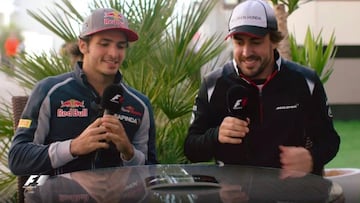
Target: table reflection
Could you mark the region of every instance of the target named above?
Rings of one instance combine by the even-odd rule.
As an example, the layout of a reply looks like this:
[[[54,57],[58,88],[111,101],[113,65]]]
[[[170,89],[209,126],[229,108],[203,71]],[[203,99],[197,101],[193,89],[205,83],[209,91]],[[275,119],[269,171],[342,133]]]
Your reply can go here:
[[[163,165],[141,166],[101,169],[92,171],[82,171],[50,177],[41,185],[31,190],[25,190],[25,202],[110,202],[199,202],[302,202],[339,202],[340,196],[342,195],[341,190],[334,190],[332,182],[321,177],[309,174],[297,175],[296,177],[281,179],[282,171],[278,169],[253,167],[234,165],[216,166],[218,165],[198,165]],[[160,178],[155,187],[149,184],[151,177]]]

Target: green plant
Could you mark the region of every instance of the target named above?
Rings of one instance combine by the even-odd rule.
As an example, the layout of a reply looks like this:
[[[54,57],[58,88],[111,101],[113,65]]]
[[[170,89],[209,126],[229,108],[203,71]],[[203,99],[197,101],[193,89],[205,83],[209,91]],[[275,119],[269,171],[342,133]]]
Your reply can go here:
[[[13,132],[12,124],[11,109],[8,104],[3,104],[5,105],[1,105],[0,110],[0,164],[0,195],[1,199],[7,199],[11,200],[11,199],[15,198],[14,190],[15,192],[17,188],[17,180],[15,176],[10,173],[8,168],[3,166],[7,166],[7,157],[8,151],[10,147],[10,142]]]
[[[325,44],[324,44],[322,36],[321,37],[322,32],[320,31],[318,35],[315,37],[308,26],[304,41],[303,46],[299,46],[297,43],[294,35],[290,35],[289,39],[290,41],[290,46],[291,50],[292,60],[309,67],[315,70],[324,84],[329,78],[333,70],[334,59],[337,49],[335,45],[335,37],[333,32],[330,38],[325,49],[324,48]]]
[[[295,11],[297,9],[298,9],[301,2],[304,3],[311,1],[312,0],[302,0],[304,1],[298,0],[270,0],[273,4],[274,5],[284,4],[287,7],[287,11],[288,15],[289,15]]]

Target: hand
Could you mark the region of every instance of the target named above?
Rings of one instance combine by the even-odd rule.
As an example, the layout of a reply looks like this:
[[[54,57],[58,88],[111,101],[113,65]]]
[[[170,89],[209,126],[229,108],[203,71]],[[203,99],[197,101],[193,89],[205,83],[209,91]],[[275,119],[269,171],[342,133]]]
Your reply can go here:
[[[248,125],[250,120],[245,121],[234,117],[225,117],[221,124],[219,128],[219,135],[218,139],[220,143],[238,144],[242,143],[242,138],[244,138],[249,131]]]
[[[231,203],[235,202],[237,203],[248,202],[249,198],[248,194],[243,191],[241,185],[223,184],[221,184],[221,187],[219,193],[220,193],[220,197],[223,203]]]
[[[101,125],[107,129],[106,132],[107,137],[106,138],[106,139],[109,143],[110,141],[114,143],[118,151],[122,153],[122,157],[126,160],[130,160],[134,155],[134,151],[133,146],[129,140],[123,126],[117,117],[112,115],[105,115],[101,118],[102,123]]]
[[[107,135],[106,134],[106,128],[100,125],[102,123],[100,118],[99,118],[92,123],[77,137],[71,141],[70,147],[70,151],[73,156],[75,156],[84,155],[94,151],[101,148],[108,148],[110,145],[102,140],[106,140]]]
[[[282,172],[281,178],[294,177],[299,177],[311,172],[313,167],[313,162],[312,157],[309,151],[303,147],[295,147],[279,146],[280,152],[280,163],[281,161],[283,171]]]

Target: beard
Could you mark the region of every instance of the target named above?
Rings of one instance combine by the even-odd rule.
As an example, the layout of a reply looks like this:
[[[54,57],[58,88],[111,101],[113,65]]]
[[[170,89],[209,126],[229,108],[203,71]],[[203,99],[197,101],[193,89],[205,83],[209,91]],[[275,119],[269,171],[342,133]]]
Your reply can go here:
[[[237,61],[237,65],[240,72],[246,77],[250,79],[265,79],[273,70],[273,66],[272,64],[273,60],[273,56],[271,55],[267,57],[263,58],[259,56],[253,55],[251,55],[251,56],[239,58],[239,61]]]

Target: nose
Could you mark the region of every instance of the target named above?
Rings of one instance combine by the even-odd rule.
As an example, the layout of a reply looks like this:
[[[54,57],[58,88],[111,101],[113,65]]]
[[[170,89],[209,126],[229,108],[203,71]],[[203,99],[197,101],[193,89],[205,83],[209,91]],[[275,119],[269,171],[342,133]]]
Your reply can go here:
[[[243,46],[242,51],[242,55],[246,57],[251,55],[252,53],[252,47],[250,43],[245,43]]]
[[[114,58],[118,57],[121,51],[117,46],[110,46],[109,51],[108,49],[108,54]]]

